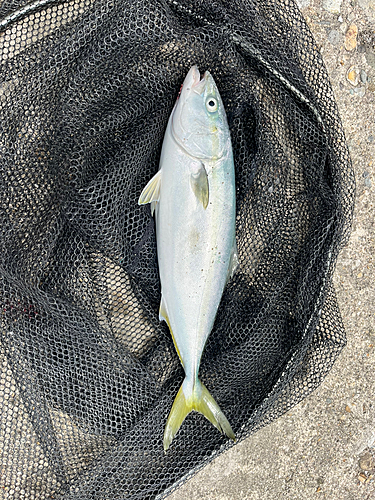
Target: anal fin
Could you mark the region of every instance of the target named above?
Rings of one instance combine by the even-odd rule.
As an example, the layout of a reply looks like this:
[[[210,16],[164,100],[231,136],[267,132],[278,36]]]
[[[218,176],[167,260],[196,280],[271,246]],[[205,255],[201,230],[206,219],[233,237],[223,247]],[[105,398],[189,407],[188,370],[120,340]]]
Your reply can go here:
[[[156,201],[152,201],[151,204],[151,214],[153,217],[155,210],[156,206],[158,202]]]
[[[169,318],[165,301],[163,295],[162,296],[159,309],[159,320],[162,321],[164,320],[167,324],[169,328],[173,341],[175,349],[177,353],[182,364],[183,365],[182,359],[179,350],[178,346],[176,342],[170,322]]]
[[[239,265],[238,251],[236,241],[234,238],[234,242],[231,253],[229,264],[227,276],[226,283],[232,278],[235,272]]]
[[[162,321],[164,320],[168,325],[169,329],[171,330],[170,322],[169,319],[165,303],[163,295],[162,294],[159,310],[159,320]]]

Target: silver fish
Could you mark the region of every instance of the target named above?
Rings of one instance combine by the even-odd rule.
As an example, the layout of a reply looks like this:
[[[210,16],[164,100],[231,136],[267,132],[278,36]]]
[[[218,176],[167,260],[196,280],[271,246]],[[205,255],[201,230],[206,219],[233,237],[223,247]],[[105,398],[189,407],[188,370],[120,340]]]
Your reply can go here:
[[[193,410],[200,412],[215,426],[229,437],[235,439],[231,426],[216,402],[198,377],[201,356],[207,339],[211,331],[226,283],[236,269],[238,262],[235,235],[235,180],[233,156],[229,129],[223,104],[213,77],[207,71],[201,80],[197,66],[193,66],[186,76],[179,96],[169,119],[163,143],[159,170],[146,186],[140,196],[138,204],[151,203],[151,211],[155,214],[158,261],[162,295],[159,313],[159,318],[167,323],[186,376],[173,404],[165,428],[163,446],[166,451],[186,416]]]

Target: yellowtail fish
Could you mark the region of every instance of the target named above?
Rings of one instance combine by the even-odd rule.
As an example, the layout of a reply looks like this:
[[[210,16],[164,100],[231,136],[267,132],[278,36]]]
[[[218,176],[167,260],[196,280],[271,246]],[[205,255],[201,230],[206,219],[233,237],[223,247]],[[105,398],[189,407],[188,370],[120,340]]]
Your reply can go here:
[[[235,180],[233,156],[229,129],[223,104],[214,80],[208,70],[201,79],[197,66],[192,66],[186,77],[168,123],[162,148],[159,171],[148,183],[140,195],[139,204],[151,203],[151,212],[155,213],[158,262],[162,296],[159,313],[159,318],[167,323],[186,376],[176,396],[165,427],[163,445],[166,452],[186,416],[193,410],[200,412],[216,427],[234,440],[235,436],[227,419],[214,399],[198,377],[201,356],[207,339],[211,331],[226,283],[233,273],[238,262],[235,235]]]

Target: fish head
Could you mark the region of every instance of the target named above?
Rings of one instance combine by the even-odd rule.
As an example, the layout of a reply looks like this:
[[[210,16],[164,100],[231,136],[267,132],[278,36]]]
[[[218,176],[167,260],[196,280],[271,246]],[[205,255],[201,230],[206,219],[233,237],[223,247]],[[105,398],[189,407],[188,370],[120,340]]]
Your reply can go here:
[[[224,156],[230,143],[229,129],[223,104],[218,89],[212,76],[207,70],[201,80],[198,67],[192,66],[185,79],[171,117],[171,132],[174,139],[188,155],[201,160],[218,160]]]

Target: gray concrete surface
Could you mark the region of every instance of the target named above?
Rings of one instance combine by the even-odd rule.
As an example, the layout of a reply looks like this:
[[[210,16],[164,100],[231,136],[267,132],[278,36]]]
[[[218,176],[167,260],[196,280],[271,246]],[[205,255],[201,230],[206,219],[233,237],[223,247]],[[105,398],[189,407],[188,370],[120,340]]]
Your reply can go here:
[[[337,266],[334,281],[349,343],[324,382],[313,394],[276,421],[222,455],[169,497],[170,500],[306,500],[318,499],[343,500],[375,499],[375,319],[374,254],[375,123],[375,0],[299,0],[299,5],[314,35],[327,67],[339,107],[355,170],[357,186],[355,214],[351,239],[341,254]]]

